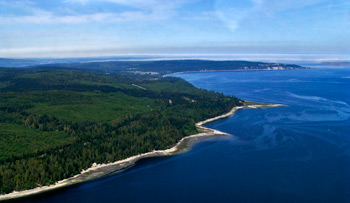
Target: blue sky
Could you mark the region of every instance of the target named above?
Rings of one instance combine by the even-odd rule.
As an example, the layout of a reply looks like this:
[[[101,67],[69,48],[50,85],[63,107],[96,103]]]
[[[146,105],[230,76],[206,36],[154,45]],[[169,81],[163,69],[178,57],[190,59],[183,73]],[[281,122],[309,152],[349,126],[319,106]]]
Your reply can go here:
[[[350,0],[344,0],[0,0],[0,57],[58,57],[109,56],[135,54],[271,54],[350,54]]]

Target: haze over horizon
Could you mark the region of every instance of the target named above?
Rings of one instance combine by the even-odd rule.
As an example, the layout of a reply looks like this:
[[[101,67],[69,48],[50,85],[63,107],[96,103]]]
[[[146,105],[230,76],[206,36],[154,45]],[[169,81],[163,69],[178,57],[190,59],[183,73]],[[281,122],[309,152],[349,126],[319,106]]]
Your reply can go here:
[[[350,46],[350,2],[343,0],[288,0],[284,1],[270,0],[246,0],[242,1],[206,0],[174,0],[170,1],[154,0],[145,1],[139,0],[35,0],[0,0],[0,57],[6,58],[51,57],[84,57],[130,55],[137,55],[200,56],[221,54],[235,58],[264,57],[277,58],[281,56],[288,58],[304,55],[309,59],[349,60]]]

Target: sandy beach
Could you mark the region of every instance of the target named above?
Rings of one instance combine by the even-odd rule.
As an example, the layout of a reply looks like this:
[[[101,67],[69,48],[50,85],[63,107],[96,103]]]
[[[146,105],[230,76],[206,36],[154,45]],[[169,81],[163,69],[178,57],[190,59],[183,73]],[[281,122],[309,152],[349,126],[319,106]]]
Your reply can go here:
[[[229,112],[225,114],[212,118],[197,123],[196,126],[201,133],[196,134],[182,138],[176,145],[171,148],[164,150],[156,150],[149,152],[137,155],[121,160],[112,163],[100,164],[94,164],[86,170],[81,171],[81,173],[67,179],[59,181],[52,185],[48,186],[38,187],[33,189],[21,191],[15,191],[11,193],[3,195],[0,195],[0,201],[8,200],[37,194],[69,186],[86,181],[92,180],[100,177],[112,174],[121,172],[133,166],[138,160],[151,157],[166,156],[182,153],[186,151],[191,148],[194,144],[199,142],[210,138],[214,136],[229,136],[229,134],[216,130],[204,127],[203,125],[213,121],[225,118],[230,116],[234,114],[237,110],[245,108],[259,108],[282,107],[286,105],[278,104],[261,104],[251,103],[247,102],[244,106],[235,107]]]

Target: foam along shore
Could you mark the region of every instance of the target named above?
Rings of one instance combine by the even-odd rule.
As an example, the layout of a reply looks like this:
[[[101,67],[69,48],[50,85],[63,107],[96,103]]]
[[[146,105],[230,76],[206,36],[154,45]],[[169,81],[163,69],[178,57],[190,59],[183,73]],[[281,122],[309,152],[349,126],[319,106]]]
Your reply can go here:
[[[12,199],[16,198],[20,198],[45,192],[69,186],[98,178],[107,175],[116,173],[121,172],[133,166],[138,160],[151,157],[166,156],[177,154],[187,151],[190,147],[199,142],[205,140],[214,136],[229,136],[229,134],[216,130],[204,127],[203,125],[210,122],[224,118],[228,117],[234,114],[237,110],[245,108],[260,108],[281,107],[286,105],[276,104],[260,104],[247,102],[244,106],[235,107],[229,112],[220,116],[208,119],[197,123],[196,126],[201,133],[196,134],[182,138],[176,145],[171,148],[164,150],[156,150],[149,152],[137,155],[118,161],[112,163],[102,164],[94,164],[86,170],[82,170],[81,173],[69,178],[59,181],[52,185],[39,187],[32,189],[21,191],[15,191],[11,193],[3,195],[0,195],[0,201]]]

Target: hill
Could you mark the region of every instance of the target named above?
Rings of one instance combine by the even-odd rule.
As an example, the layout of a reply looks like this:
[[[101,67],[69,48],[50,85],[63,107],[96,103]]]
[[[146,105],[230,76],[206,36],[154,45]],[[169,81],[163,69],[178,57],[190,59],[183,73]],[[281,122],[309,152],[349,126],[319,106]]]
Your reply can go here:
[[[291,64],[269,63],[258,62],[240,61],[219,61],[197,60],[162,60],[158,61],[120,61],[98,62],[78,63],[56,64],[52,64],[48,66],[63,67],[73,68],[80,69],[90,69],[101,70],[107,72],[126,71],[135,72],[152,73],[156,73],[162,75],[180,72],[205,71],[218,71],[241,70],[273,70],[296,69],[301,69],[305,68],[300,66]]]

